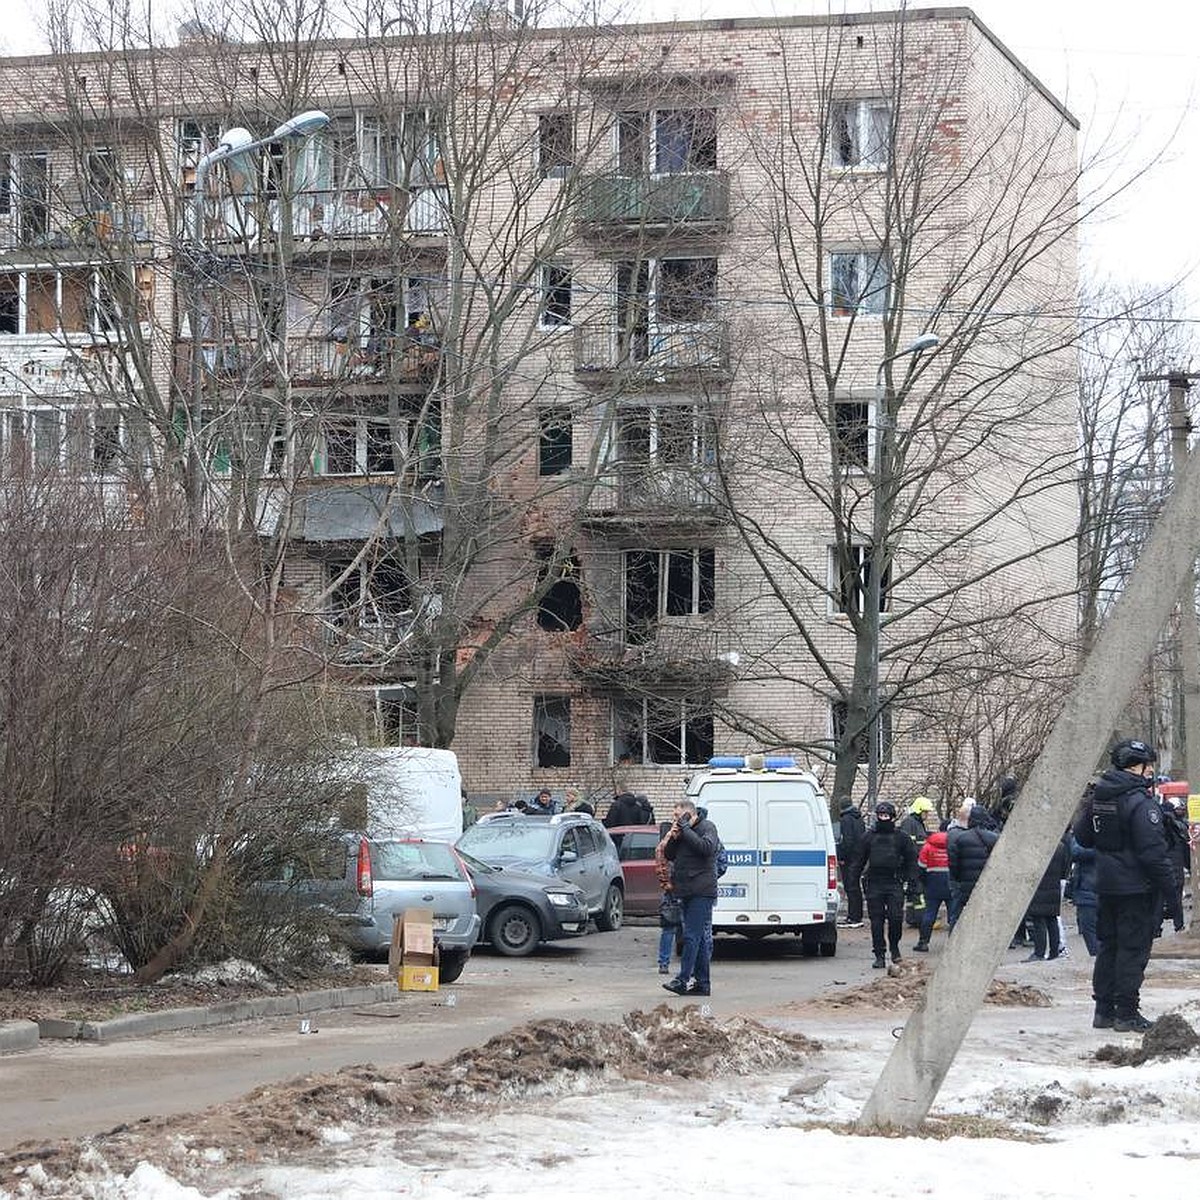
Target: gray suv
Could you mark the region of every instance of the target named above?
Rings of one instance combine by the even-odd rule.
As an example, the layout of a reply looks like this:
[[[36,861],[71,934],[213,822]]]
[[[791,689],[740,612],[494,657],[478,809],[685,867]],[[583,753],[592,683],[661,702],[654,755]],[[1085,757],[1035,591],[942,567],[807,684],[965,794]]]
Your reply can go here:
[[[439,978],[441,983],[453,983],[462,973],[477,940],[481,924],[475,908],[475,888],[465,866],[450,843],[347,833],[333,837],[319,863],[305,872],[286,871],[282,889],[291,902],[329,911],[338,937],[356,952],[374,956],[388,953],[395,918],[407,908],[433,909],[435,941],[439,948]]]
[[[601,931],[618,930],[624,915],[624,881],[617,851],[605,828],[597,819],[583,814],[565,813],[549,817],[531,816],[512,811],[489,814],[467,829],[457,843],[458,847],[483,862],[503,867],[517,867],[554,876],[578,886],[586,897],[589,913]]]

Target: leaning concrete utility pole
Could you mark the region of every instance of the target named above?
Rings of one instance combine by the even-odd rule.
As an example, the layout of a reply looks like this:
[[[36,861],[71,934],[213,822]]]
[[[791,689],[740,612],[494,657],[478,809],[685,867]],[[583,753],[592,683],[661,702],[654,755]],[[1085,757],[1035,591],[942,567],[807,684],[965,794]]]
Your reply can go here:
[[[1200,465],[1193,453],[1176,476],[1176,486],[1157,519],[1136,568],[1099,635],[1058,718],[921,1001],[917,1004],[857,1123],[864,1130],[885,1126],[914,1130],[927,1115],[1051,855],[1068,822],[1122,712],[1200,550]]]

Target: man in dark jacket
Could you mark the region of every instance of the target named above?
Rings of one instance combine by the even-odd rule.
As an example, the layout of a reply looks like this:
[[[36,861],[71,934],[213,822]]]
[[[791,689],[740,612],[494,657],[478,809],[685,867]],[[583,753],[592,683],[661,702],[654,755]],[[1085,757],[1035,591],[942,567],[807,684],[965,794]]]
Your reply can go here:
[[[1175,882],[1171,893],[1163,896],[1154,937],[1160,937],[1163,919],[1172,919],[1175,931],[1180,932],[1184,928],[1182,896],[1186,873],[1191,867],[1188,826],[1179,808],[1179,800],[1174,797],[1162,797],[1160,803],[1168,854]]]
[[[1077,927],[1090,956],[1095,957],[1100,946],[1096,932],[1098,901],[1096,886],[1096,850],[1091,847],[1083,847],[1072,833],[1069,843],[1073,865],[1071,877],[1071,901],[1076,909]]]
[[[721,844],[716,826],[706,818],[700,817],[692,800],[684,799],[677,803],[674,812],[674,821],[663,848],[664,855],[672,864],[672,888],[681,903],[683,919],[683,948],[678,976],[662,986],[676,995],[709,996],[711,991],[710,968],[712,936],[712,914],[717,896],[717,857]]]
[[[608,829],[643,823],[643,809],[638,797],[629,791],[621,790],[615,794],[601,823]],[[624,834],[618,834],[612,840],[619,847]]]
[[[1153,941],[1153,931],[1162,894],[1170,891],[1174,883],[1160,809],[1151,793],[1155,751],[1143,741],[1128,739],[1114,745],[1110,755],[1111,767],[1095,783],[1074,824],[1074,834],[1080,845],[1096,849],[1097,933],[1100,943],[1093,970],[1094,1028],[1141,1033],[1153,1024],[1139,1012],[1139,992]]]
[[[955,920],[961,915],[999,837],[994,820],[986,808],[979,803],[970,809],[966,831],[948,840],[948,867],[950,880],[957,885],[957,909]]]
[[[911,838],[897,828],[895,805],[882,800],[875,808],[875,827],[865,835],[858,865],[854,868],[861,874],[865,871],[865,888],[874,955],[873,968],[885,968],[885,947],[890,949],[892,962],[901,960],[900,944],[903,928],[905,891],[911,898],[919,892],[916,848]]]
[[[836,839],[837,853],[847,905],[846,928],[860,928],[863,923],[863,896],[860,877],[852,868],[859,861],[866,830],[861,814],[849,797],[842,799]]]

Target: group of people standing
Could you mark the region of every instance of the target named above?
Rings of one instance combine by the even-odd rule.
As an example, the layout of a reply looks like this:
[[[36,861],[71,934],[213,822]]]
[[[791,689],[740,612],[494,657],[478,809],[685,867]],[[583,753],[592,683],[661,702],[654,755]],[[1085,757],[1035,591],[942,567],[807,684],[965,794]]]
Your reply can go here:
[[[1093,972],[1094,1026],[1122,1031],[1144,1031],[1151,1023],[1139,1012],[1139,991],[1152,944],[1166,918],[1179,930],[1183,927],[1182,890],[1190,859],[1187,825],[1175,799],[1154,795],[1156,753],[1144,742],[1127,738],[1112,749],[1109,768],[1089,788],[1075,821],[1054,848],[1011,946],[1033,943],[1028,962],[1057,958],[1067,953],[1059,914],[1065,890],[1076,905],[1079,932],[1095,962]],[[905,897],[920,931],[913,950],[928,952],[933,928],[943,908],[951,932],[971,896],[1017,798],[1016,780],[1006,776],[1000,783],[1000,801],[992,810],[968,798],[940,828],[930,828],[933,805],[925,796],[916,798],[901,821],[892,802],[882,801],[875,806],[873,827],[868,830],[858,809],[848,799],[842,802],[837,828],[838,854],[847,907],[846,927],[857,928],[863,924],[864,894],[876,969],[901,960]]]

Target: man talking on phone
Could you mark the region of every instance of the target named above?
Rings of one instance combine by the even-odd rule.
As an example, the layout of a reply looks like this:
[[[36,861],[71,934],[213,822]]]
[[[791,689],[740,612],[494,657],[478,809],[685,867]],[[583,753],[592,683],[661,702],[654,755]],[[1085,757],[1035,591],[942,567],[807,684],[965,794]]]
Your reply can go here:
[[[674,811],[674,819],[664,847],[664,855],[673,865],[673,892],[681,901],[683,920],[683,948],[678,976],[662,986],[676,995],[705,996],[711,995],[710,958],[712,915],[717,896],[717,858],[720,848],[720,839],[715,825],[709,819],[699,817],[693,800],[685,799],[678,802]]]

